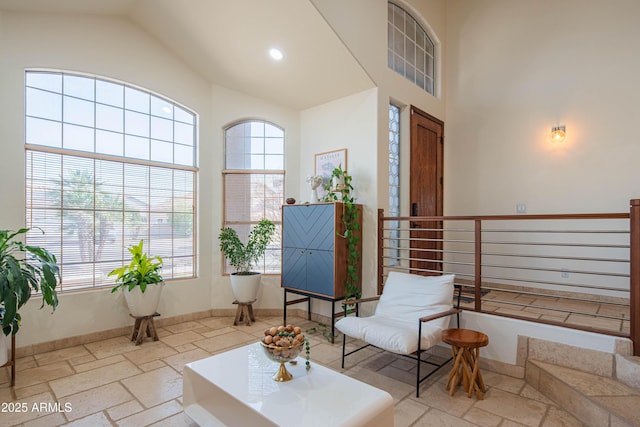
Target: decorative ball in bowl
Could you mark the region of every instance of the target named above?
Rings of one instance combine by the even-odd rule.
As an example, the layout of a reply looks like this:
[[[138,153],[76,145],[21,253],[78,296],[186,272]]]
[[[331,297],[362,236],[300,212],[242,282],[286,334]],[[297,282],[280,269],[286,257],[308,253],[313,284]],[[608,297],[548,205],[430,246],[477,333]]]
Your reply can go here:
[[[286,369],[284,364],[291,361],[297,357],[303,349],[305,342],[305,338],[302,332],[301,328],[290,325],[285,326],[272,327],[272,328],[265,330],[265,334],[260,341],[265,353],[270,360],[280,363],[280,368],[273,377],[274,380],[280,382],[289,381],[293,377]]]

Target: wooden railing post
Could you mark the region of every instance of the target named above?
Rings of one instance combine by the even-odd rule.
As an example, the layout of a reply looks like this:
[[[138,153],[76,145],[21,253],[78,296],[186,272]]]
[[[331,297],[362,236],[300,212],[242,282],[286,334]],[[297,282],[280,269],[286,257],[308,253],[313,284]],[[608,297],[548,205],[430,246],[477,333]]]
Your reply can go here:
[[[384,235],[384,209],[378,209],[377,238],[378,245],[377,246],[377,253],[378,257],[377,268],[378,269],[377,274],[377,295],[381,295],[383,288],[383,277],[384,271],[383,267],[384,259],[383,239]]]
[[[633,345],[633,352],[634,356],[640,356],[640,199],[634,199],[630,201],[630,335]]]
[[[482,311],[481,296],[481,288],[482,284],[481,280],[482,274],[481,268],[482,258],[482,243],[481,220],[477,219],[474,221],[475,237],[475,256],[474,260],[475,268],[474,280],[475,300],[475,311]]]

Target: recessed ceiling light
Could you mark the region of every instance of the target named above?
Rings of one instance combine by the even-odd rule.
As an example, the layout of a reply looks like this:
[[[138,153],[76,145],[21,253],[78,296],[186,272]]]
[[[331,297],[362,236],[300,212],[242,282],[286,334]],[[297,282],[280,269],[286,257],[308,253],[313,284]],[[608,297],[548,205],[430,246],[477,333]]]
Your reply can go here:
[[[269,54],[271,58],[277,61],[278,61],[282,60],[284,56],[283,52],[279,49],[275,48],[272,48],[269,50]]]

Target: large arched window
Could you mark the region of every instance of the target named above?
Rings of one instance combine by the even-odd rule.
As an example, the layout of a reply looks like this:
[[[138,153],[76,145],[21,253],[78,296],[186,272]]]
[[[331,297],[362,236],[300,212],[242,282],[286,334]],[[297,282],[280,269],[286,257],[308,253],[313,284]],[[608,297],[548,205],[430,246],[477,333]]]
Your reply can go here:
[[[252,227],[265,217],[277,225],[278,232],[255,270],[269,274],[280,274],[280,246],[281,206],[284,200],[284,130],[272,123],[256,120],[249,120],[232,124],[225,129],[225,169],[223,174],[224,180],[224,227],[233,227],[244,243]],[[233,268],[226,264],[224,269],[225,273],[233,273]]]
[[[62,290],[88,288],[115,283],[106,274],[131,260],[127,247],[144,240],[147,253],[163,257],[164,263],[162,274],[165,279],[196,277],[196,152],[197,118],[196,114],[168,99],[122,82],[73,73],[30,70],[26,72],[25,105],[26,191],[26,225],[32,229],[27,236],[27,243],[45,247],[56,255],[61,268]]]
[[[388,67],[429,93],[435,96],[435,76],[436,64],[435,45],[432,39],[416,19],[407,11],[393,2],[388,2]]]

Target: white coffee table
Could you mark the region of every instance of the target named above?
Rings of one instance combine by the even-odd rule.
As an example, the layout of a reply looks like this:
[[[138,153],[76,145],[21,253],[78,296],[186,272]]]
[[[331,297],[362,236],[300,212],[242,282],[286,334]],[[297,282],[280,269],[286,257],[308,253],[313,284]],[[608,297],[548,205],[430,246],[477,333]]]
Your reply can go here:
[[[280,366],[267,358],[258,342],[185,365],[183,377],[183,405],[185,413],[201,426],[332,426],[393,426],[393,399],[388,393],[357,380],[312,362],[310,371],[306,371],[304,358],[298,357],[296,365],[287,364],[287,369],[294,377],[288,382],[276,382],[271,378]]]

